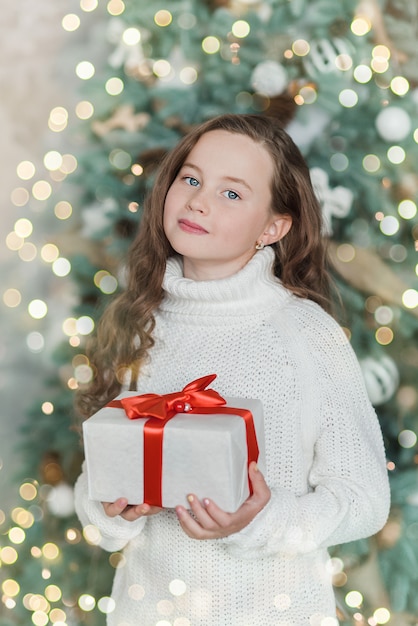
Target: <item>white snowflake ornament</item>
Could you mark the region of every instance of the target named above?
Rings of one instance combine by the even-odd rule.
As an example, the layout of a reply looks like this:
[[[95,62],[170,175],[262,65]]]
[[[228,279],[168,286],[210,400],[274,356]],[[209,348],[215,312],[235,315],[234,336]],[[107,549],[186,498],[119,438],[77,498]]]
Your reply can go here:
[[[350,44],[346,40],[336,37],[329,40],[325,38],[314,40],[310,43],[310,47],[309,54],[304,57],[304,65],[306,70],[310,76],[314,77],[320,74],[327,74],[341,71],[340,66],[345,69],[345,60],[350,61],[353,50]]]
[[[108,198],[101,202],[95,203],[86,207],[82,213],[82,225],[81,234],[83,237],[90,238],[101,237],[104,230],[110,227],[114,220],[114,216],[117,210],[117,202],[112,198]]]
[[[314,190],[322,208],[324,224],[324,234],[328,236],[332,235],[332,217],[342,218],[347,216],[352,206],[353,194],[351,190],[342,186],[338,186],[333,188],[329,188],[329,178],[327,173],[320,168],[315,167],[310,170],[311,179]]]

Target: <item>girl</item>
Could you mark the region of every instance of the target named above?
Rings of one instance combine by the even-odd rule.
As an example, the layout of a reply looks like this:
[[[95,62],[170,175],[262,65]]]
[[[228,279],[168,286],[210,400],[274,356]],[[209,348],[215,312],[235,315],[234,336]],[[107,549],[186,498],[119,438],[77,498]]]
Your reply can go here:
[[[117,569],[113,587],[115,610],[108,615],[108,626],[335,626],[337,622],[327,547],[374,534],[384,525],[388,514],[389,492],[381,430],[366,393],[358,363],[344,333],[328,313],[328,286],[320,211],[302,155],[285,131],[266,117],[256,115],[222,115],[192,130],[164,160],[144,210],[140,231],[130,250],[128,288],[112,303],[102,319],[90,356],[95,372],[94,383],[80,396],[80,408],[87,417],[128,386],[140,393],[170,393],[181,389],[190,381],[216,371],[216,390],[222,395],[260,398],[264,406],[266,437],[266,476],[253,464],[249,469],[254,492],[236,513],[225,513],[215,502],[189,494],[190,510],[182,506],[161,510],[145,503],[129,507],[123,493],[115,503],[101,503],[88,500],[86,468],[76,483],[76,508],[82,524],[95,524],[100,531],[102,548],[111,551],[124,549],[124,565]]]

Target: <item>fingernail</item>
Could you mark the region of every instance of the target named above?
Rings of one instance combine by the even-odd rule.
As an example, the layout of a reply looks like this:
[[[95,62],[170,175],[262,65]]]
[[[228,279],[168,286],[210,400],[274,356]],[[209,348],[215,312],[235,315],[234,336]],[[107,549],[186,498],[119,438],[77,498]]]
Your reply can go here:
[[[144,514],[146,514],[148,512],[148,508],[146,507],[142,507],[141,509],[141,513]]]
[[[188,502],[192,503],[194,500],[193,494],[192,496],[191,494],[187,496],[187,498]]]
[[[210,502],[211,501],[207,498],[203,499],[203,502],[205,506],[208,506]]]
[[[254,462],[253,468],[255,472],[258,472],[259,470],[258,465],[255,463]]]

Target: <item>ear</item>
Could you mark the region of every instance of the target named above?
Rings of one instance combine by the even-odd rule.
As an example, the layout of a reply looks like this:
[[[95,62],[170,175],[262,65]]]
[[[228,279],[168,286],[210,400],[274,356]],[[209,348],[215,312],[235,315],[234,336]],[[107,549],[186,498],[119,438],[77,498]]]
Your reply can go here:
[[[289,231],[292,225],[292,220],[291,215],[283,215],[277,216],[277,218],[268,225],[262,236],[258,239],[262,240],[265,245],[267,245],[275,243],[284,237]]]

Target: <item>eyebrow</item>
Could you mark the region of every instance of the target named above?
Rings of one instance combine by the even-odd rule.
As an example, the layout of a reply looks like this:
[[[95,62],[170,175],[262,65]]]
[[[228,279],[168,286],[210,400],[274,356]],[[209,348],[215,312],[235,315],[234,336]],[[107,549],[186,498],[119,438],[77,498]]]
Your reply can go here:
[[[244,179],[239,178],[231,176],[225,176],[223,180],[228,181],[238,184],[242,185],[250,191],[252,191],[251,187],[248,184]],[[201,174],[202,170],[197,166],[190,162],[184,162],[181,169],[185,167],[190,167],[192,168]]]

